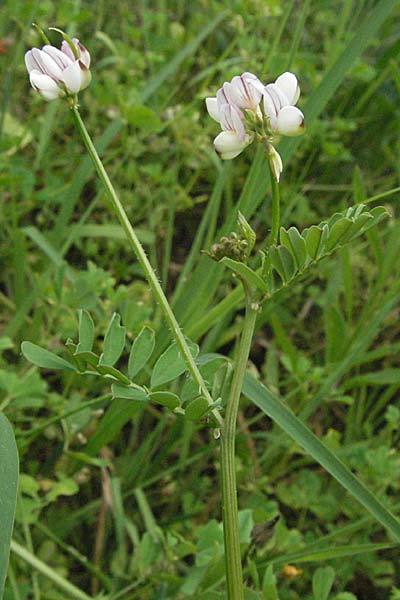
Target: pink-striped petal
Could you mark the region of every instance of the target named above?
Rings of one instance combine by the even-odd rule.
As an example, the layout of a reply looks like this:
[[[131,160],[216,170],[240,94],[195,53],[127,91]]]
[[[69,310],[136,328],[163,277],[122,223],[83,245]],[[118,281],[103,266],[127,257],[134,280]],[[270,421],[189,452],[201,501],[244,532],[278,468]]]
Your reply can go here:
[[[73,61],[63,52],[57,48],[53,46],[49,45],[45,45],[42,49],[42,51],[48,54],[57,64],[62,71],[69,66]]]
[[[45,52],[36,48],[32,48],[32,53],[34,58],[38,64],[41,72],[48,75],[57,81],[61,79],[62,70],[51,56]]]

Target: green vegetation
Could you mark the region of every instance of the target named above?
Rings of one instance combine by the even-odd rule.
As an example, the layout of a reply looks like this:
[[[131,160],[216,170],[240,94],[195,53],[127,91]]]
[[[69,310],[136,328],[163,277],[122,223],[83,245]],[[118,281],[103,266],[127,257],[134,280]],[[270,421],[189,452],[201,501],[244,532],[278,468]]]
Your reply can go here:
[[[224,542],[221,520],[219,413],[231,383],[246,306],[240,278],[261,304],[239,408],[236,454],[240,541],[247,600],[395,600],[400,598],[400,453],[399,365],[400,225],[398,220],[400,128],[399,7],[395,0],[322,2],[237,0],[233,2],[115,2],[6,0],[0,10],[0,58],[2,97],[0,120],[1,241],[0,248],[0,598],[5,577],[4,600],[106,599],[111,600],[226,600]],[[272,195],[266,155],[255,143],[232,161],[222,163],[211,146],[218,127],[207,115],[203,98],[214,95],[221,83],[246,70],[256,73],[267,83],[288,69],[297,74],[302,91],[299,106],[306,118],[306,136],[282,140],[277,148],[283,160],[280,241],[265,254],[272,223]],[[178,319],[191,355],[206,387],[190,372],[120,226],[109,208],[107,196],[75,127],[73,114],[62,100],[46,103],[31,89],[23,61],[25,50],[42,44],[32,21],[46,30],[53,25],[79,37],[91,53],[93,82],[79,96],[80,112],[116,190]],[[256,233],[255,247],[243,263],[229,256],[216,263],[205,254],[222,238],[247,227],[246,219]],[[17,502],[9,565],[7,559],[15,502]],[[17,461],[13,429],[19,454],[19,484],[17,493]],[[47,34],[57,46],[60,38],[54,31]],[[238,209],[245,216],[238,228]]]

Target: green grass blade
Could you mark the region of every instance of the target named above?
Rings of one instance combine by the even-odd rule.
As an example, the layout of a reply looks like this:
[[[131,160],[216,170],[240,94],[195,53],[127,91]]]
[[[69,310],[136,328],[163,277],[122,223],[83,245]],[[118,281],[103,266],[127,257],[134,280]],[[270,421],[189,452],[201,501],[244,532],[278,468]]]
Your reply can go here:
[[[17,556],[23,560],[34,569],[53,582],[54,585],[65,593],[70,598],[77,600],[89,600],[92,598],[72,584],[57,572],[39,559],[25,548],[12,539],[11,546],[11,551]]]
[[[22,228],[22,232],[24,232],[42,251],[54,264],[58,268],[64,264],[64,260],[58,251],[35,226],[29,226]]]
[[[367,544],[348,545],[312,550],[305,549],[294,553],[286,554],[271,561],[275,566],[282,565],[289,563],[299,563],[306,562],[323,561],[354,556],[371,552],[375,552],[398,547],[398,544],[372,543],[365,543]]]
[[[214,294],[223,275],[224,270],[221,265],[212,261],[207,257],[202,257],[190,280],[190,285],[186,285],[185,292],[176,302],[175,309],[183,324],[195,324]],[[266,189],[266,184],[261,184],[267,168],[261,147],[257,153],[242,192],[240,201],[224,225],[216,235],[216,238],[228,232],[234,227],[237,217],[238,209],[246,216],[258,206],[264,197]],[[165,343],[169,338],[168,332],[165,331]]]
[[[158,74],[147,83],[141,94],[141,99],[144,103],[153,95],[168,78],[174,75],[174,74],[182,63],[193,54],[194,54],[200,45],[214,30],[221,22],[225,18],[227,13],[225,11],[220,13],[210,22],[181,50],[174,56],[172,60],[165,65]]]
[[[368,322],[368,327],[364,327],[358,337],[350,348],[348,352],[338,364],[334,371],[326,378],[324,383],[316,394],[305,406],[299,415],[301,419],[306,420],[318,407],[335,384],[348,370],[367,349],[377,334],[381,323],[386,316],[397,303],[399,299],[400,291],[396,288],[379,308],[374,315],[371,315]]]
[[[376,35],[384,22],[390,15],[398,3],[397,0],[381,0],[370,13],[366,16],[350,42],[343,51],[335,63],[328,71],[318,87],[310,97],[302,109],[306,117],[307,124],[311,124],[315,121],[341,84],[347,74],[366,48],[370,42]],[[286,138],[279,146],[280,153],[284,162],[292,155],[297,146],[301,142],[300,138]]]
[[[186,260],[182,271],[180,275],[174,292],[173,303],[175,303],[185,288],[185,283],[193,269],[195,262],[198,258],[201,249],[208,249],[212,243],[214,234],[222,197],[224,187],[231,176],[231,163],[226,162],[220,172],[215,184],[210,198],[197,231],[188,256]]]
[[[279,26],[278,26],[265,62],[262,67],[261,72],[264,73],[268,71],[271,63],[277,51],[283,32],[284,31],[289,17],[292,11],[295,4],[295,0],[291,0],[281,7],[285,10],[279,20]]]
[[[247,397],[276,423],[297,443],[302,447],[360,503],[383,527],[387,529],[396,540],[400,542],[400,523],[348,468],[337,458],[335,454],[324,445],[305,424],[293,414],[291,410],[278,399],[264,386],[247,374],[244,385],[243,394]]]
[[[311,2],[311,0],[306,0],[300,4],[299,14],[296,14],[296,26],[294,31],[292,35],[293,39],[291,46],[289,57],[286,69],[291,72],[292,68],[292,65],[298,50],[300,44],[301,38],[304,33],[306,29],[305,24],[308,14]]]
[[[93,174],[94,170],[91,160],[89,156],[85,156],[82,160],[78,168],[71,184],[58,200],[61,208],[56,220],[55,226],[51,234],[51,241],[55,244],[61,245],[65,237],[65,232],[69,233],[69,229],[68,224],[81,193],[88,178]],[[110,123],[98,140],[95,141],[96,148],[100,155],[103,153],[119,133],[123,126],[123,122],[118,119]]]
[[[60,107],[59,103],[49,103],[46,109],[39,133],[38,143],[34,165],[34,170],[36,171],[40,168],[45,151],[47,147],[50,142],[54,124],[56,119],[57,112]]]
[[[0,598],[3,597],[4,586],[8,568],[10,545],[15,513],[17,496],[18,472],[18,453],[12,428],[6,417],[0,412],[0,505],[1,509],[0,526]]]

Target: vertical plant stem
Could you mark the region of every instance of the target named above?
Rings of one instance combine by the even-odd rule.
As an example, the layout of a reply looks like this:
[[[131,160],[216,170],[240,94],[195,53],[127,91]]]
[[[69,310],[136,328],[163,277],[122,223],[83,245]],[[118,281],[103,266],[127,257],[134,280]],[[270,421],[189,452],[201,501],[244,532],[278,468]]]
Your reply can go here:
[[[71,598],[75,600],[92,600],[91,597],[72,584],[52,568],[38,558],[27,549],[16,542],[17,541],[11,540],[11,552],[12,552],[32,567],[36,571],[51,581],[55,586],[61,590]]]
[[[125,232],[129,242],[143,270],[147,280],[169,326],[193,379],[211,406],[213,401],[204,381],[194,360],[184,336],[148,258],[133,228],[121,203],[111,182],[79,113],[77,106],[72,106],[71,110],[76,124],[97,172],[105,188],[113,210]],[[221,416],[217,410],[213,410],[212,413],[217,422],[221,424]]]
[[[271,245],[277,244],[278,240],[280,221],[280,200],[279,183],[275,179],[271,167],[269,167],[270,171],[271,182],[272,196],[272,223],[271,228],[270,241]]]
[[[221,467],[222,489],[222,508],[224,535],[227,588],[227,600],[243,600],[244,596],[239,534],[236,477],[235,450],[236,424],[240,397],[252,340],[258,310],[258,306],[253,303],[246,285],[244,283],[246,299],[246,311],[233,378],[227,405],[224,425],[221,437]]]

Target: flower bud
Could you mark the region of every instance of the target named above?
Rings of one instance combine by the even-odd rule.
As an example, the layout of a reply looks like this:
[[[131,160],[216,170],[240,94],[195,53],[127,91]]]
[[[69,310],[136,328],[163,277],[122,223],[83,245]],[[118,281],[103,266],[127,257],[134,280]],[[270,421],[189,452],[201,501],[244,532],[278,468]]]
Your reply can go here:
[[[276,182],[279,182],[281,173],[283,169],[283,166],[281,158],[279,154],[271,144],[270,144],[268,148],[268,159],[271,170],[273,175]]]

